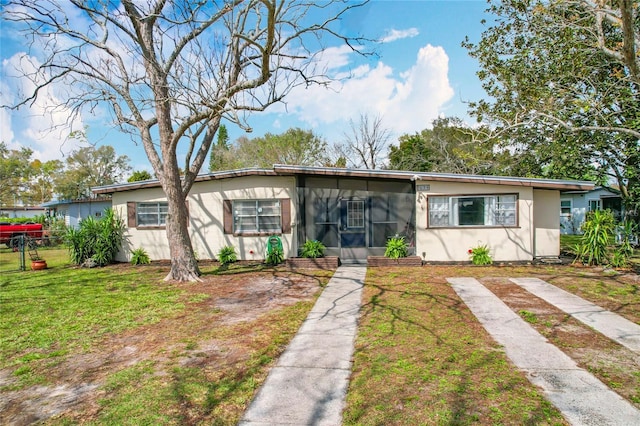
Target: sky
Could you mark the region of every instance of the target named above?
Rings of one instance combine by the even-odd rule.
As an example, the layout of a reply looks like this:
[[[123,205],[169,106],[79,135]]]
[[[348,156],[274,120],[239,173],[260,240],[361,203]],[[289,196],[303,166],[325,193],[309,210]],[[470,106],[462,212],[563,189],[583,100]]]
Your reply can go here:
[[[325,57],[331,71],[338,75],[348,70],[352,77],[337,84],[330,90],[320,87],[300,88],[291,92],[281,104],[272,105],[267,111],[250,115],[248,122],[254,131],[248,133],[231,123],[226,123],[231,142],[242,136],[259,137],[266,133],[279,134],[293,127],[312,131],[330,144],[343,142],[351,132],[351,122],[358,124],[361,115],[380,118],[383,127],[391,133],[391,141],[396,144],[399,136],[418,132],[431,127],[431,122],[438,117],[461,117],[472,126],[474,120],[468,114],[468,102],[482,99],[485,94],[476,75],[479,66],[460,43],[467,37],[473,42],[478,42],[485,27],[481,21],[487,17],[485,0],[450,1],[420,0],[373,0],[364,7],[356,9],[341,22],[342,29],[352,34],[359,33],[369,38],[381,40],[373,47],[377,55],[364,57],[340,45],[332,46]],[[71,128],[65,125],[70,112],[62,110],[50,113],[46,107],[55,101],[60,92],[47,92],[44,96],[32,105],[15,110],[0,108],[0,138],[13,150],[25,145],[34,151],[33,157],[42,160],[63,159],[81,143],[67,136],[73,130],[80,130],[86,126],[88,141],[97,145],[111,144],[119,155],[127,155],[134,170],[152,170],[141,144],[132,140],[130,135],[119,131],[100,107],[77,118]],[[15,32],[6,22],[0,22],[0,105],[6,105],[22,98],[32,87],[16,75],[15,66],[21,56],[28,52],[37,61],[37,53],[27,50],[24,36]]]

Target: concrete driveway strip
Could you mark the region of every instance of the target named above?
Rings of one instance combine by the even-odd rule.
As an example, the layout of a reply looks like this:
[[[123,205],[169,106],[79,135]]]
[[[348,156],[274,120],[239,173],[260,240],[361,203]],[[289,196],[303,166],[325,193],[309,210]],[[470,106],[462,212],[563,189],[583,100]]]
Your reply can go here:
[[[449,283],[493,338],[504,347],[505,353],[518,368],[526,372],[529,381],[540,387],[548,400],[557,407],[571,425],[640,425],[640,411],[585,370],[578,367],[576,363],[530,326],[489,290],[474,278],[447,278]]]
[[[239,425],[244,426],[269,425],[340,425],[342,421],[342,413],[350,375],[358,317],[361,305],[361,296],[366,270],[366,266],[341,266],[336,271],[296,335],[280,358],[277,364],[270,372],[265,382],[245,413]]]
[[[633,351],[640,352],[640,326],[612,312],[606,310],[596,305],[537,278],[515,278],[510,280],[536,296],[546,301],[613,340]]]

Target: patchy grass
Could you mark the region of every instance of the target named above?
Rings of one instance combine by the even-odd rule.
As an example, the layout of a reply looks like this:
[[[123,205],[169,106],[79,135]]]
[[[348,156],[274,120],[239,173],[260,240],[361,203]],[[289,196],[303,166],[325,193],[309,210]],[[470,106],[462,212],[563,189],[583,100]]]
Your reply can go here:
[[[565,424],[561,415],[526,378],[524,374],[513,367],[501,349],[486,332],[446,282],[445,277],[460,275],[482,274],[501,270],[496,268],[425,267],[421,268],[369,268],[364,293],[364,302],[354,358],[354,370],[348,394],[344,422],[349,425],[480,424]]]
[[[485,285],[515,311],[520,313],[536,330],[569,356],[581,367],[590,372],[613,390],[640,408],[640,365],[638,361],[638,354],[624,347],[575,319],[559,309],[538,298],[504,278],[482,279]],[[571,276],[581,269],[565,268],[564,272],[555,276],[546,277],[546,280],[560,287],[564,286],[561,282],[571,282],[571,286],[584,295],[588,295],[597,305],[606,306],[633,321],[638,322],[637,308],[640,304],[640,294],[636,291],[630,294],[627,290],[638,287],[619,281],[632,278],[632,276],[604,277]],[[636,307],[632,309],[615,309],[628,303]],[[624,291],[600,292],[601,288],[615,289]]]
[[[46,253],[50,269],[39,271],[5,272],[0,278],[0,368],[15,366],[24,368],[25,364],[37,359],[61,356],[70,352],[77,352],[86,350],[108,333],[117,333],[140,325],[152,323],[183,309],[184,305],[179,299],[180,292],[170,286],[157,284],[162,281],[162,271],[109,268],[86,269],[64,266],[63,256],[64,250],[52,250]]]
[[[52,251],[45,256],[51,268],[43,271],[12,272],[11,253],[1,253],[0,276],[0,424],[40,421],[46,424],[236,424],[268,371],[306,317],[320,288],[330,279],[332,271],[296,271],[239,264],[221,272],[215,263],[203,264],[203,283],[168,283],[162,281],[167,272],[167,265],[155,264],[134,267],[128,264],[113,265],[105,268],[84,269],[69,266],[66,250]]]
[[[50,269],[54,269],[69,266],[70,263],[68,250],[64,247],[60,246],[52,247],[39,247],[37,250],[40,257],[47,261],[48,270],[42,271],[30,271],[30,265],[31,261],[29,255],[25,251],[25,261],[26,271],[20,271],[20,253],[0,245],[0,273],[22,272],[39,273],[51,273]]]
[[[560,249],[562,253],[570,254],[575,256],[576,252],[575,248],[579,243],[582,235],[570,235],[560,234]]]

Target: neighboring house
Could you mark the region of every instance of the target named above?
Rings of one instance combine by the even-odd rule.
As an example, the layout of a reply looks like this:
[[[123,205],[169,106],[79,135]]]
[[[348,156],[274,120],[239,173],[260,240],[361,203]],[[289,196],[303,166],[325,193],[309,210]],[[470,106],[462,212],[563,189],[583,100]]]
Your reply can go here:
[[[34,218],[41,215],[45,215],[46,209],[41,206],[13,206],[11,207],[0,207],[0,217],[15,218]]]
[[[343,262],[365,262],[368,255],[383,255],[387,238],[399,234],[406,235],[412,252],[427,262],[469,261],[468,249],[483,244],[488,245],[495,261],[529,261],[541,257],[558,257],[560,226],[557,212],[560,207],[560,191],[593,189],[593,184],[587,182],[375,170],[362,170],[275,165],[272,169],[245,169],[213,173],[199,176],[187,199],[190,236],[195,251],[201,259],[214,258],[222,246],[234,246],[240,259],[251,260],[264,259],[268,236],[279,235],[282,241],[285,257],[295,257],[305,240],[321,240],[327,247],[327,255],[338,255]],[[127,219],[127,245],[118,255],[119,261],[128,261],[132,250],[142,246],[154,260],[170,258],[165,228],[167,201],[158,181],[144,181],[92,188],[95,194],[112,194],[113,209]]]
[[[617,219],[621,218],[623,214],[623,206],[620,194],[602,187],[597,187],[591,190],[578,190],[562,191],[560,198],[560,225],[562,234],[579,234],[581,226],[585,222],[586,213],[590,211],[611,209]]]
[[[47,208],[50,216],[64,218],[64,222],[68,227],[77,228],[81,220],[87,217],[91,216],[97,219],[103,216],[105,210],[111,207],[111,199],[105,198],[89,198],[87,199],[64,200],[58,201],[51,201],[43,204],[43,207]]]

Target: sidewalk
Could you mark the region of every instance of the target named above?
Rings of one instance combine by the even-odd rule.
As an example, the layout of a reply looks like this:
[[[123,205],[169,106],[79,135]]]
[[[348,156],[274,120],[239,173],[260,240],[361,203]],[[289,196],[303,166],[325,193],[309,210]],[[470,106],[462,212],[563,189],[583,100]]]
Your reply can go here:
[[[490,291],[474,278],[448,278],[447,280],[456,292],[495,340],[504,347],[506,354],[517,367],[525,372],[530,382],[540,387],[548,400],[554,404],[572,425],[640,425],[640,411],[585,370],[577,366],[575,362],[536,331]]]
[[[268,425],[341,425],[342,413],[350,375],[358,317],[361,304],[361,295],[367,266],[340,266],[320,296],[309,315],[275,366],[270,372],[265,382],[245,413],[239,425],[245,426]]]

